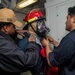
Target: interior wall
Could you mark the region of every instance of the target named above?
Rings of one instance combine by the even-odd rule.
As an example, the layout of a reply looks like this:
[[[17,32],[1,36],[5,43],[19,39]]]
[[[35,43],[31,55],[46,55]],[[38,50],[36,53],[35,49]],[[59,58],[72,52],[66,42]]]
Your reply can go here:
[[[59,42],[60,42],[63,37],[68,33],[65,29],[66,24],[65,26],[66,19],[68,8],[75,5],[75,0],[47,0],[45,5],[46,11],[46,13],[47,25],[50,29],[50,31],[49,36],[50,34],[53,38]]]

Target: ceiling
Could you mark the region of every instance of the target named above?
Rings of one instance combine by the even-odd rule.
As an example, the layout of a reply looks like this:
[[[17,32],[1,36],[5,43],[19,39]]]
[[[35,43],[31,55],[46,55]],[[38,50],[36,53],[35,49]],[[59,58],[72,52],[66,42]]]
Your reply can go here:
[[[6,8],[7,7],[14,10],[16,12],[22,13],[23,14],[27,14],[30,10],[35,9],[40,9],[43,13],[44,15],[45,13],[44,2],[45,4],[46,0],[39,0],[35,3],[22,9],[18,9],[16,8],[16,4],[20,2],[21,1],[23,0],[1,0],[1,4],[2,2]]]

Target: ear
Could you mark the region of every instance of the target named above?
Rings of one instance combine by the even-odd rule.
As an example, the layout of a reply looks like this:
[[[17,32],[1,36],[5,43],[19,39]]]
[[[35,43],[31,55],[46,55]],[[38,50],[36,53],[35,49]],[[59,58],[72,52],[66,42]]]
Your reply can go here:
[[[3,27],[3,29],[6,33],[8,29],[6,25]]]
[[[73,23],[75,23],[75,15],[73,18]]]

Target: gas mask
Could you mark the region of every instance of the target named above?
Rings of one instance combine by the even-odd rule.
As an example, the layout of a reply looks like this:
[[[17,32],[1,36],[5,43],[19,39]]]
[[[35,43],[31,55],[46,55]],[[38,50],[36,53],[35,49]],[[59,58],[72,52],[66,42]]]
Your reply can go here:
[[[37,29],[35,31],[33,27],[33,29],[37,35],[41,37],[45,37],[50,31],[50,29],[46,27],[45,20],[38,20],[37,22],[36,20],[36,25]]]

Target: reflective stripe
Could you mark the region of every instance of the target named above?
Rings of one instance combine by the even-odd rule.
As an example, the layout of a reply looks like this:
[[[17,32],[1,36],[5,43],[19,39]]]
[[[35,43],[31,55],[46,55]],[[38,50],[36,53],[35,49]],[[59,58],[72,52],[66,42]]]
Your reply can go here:
[[[27,21],[30,22],[37,20],[37,19],[39,19],[35,17],[29,20]]]
[[[35,17],[33,18],[28,20],[28,22],[25,22],[25,25],[38,19],[39,18]]]
[[[24,22],[26,26],[27,23],[28,22]]]

